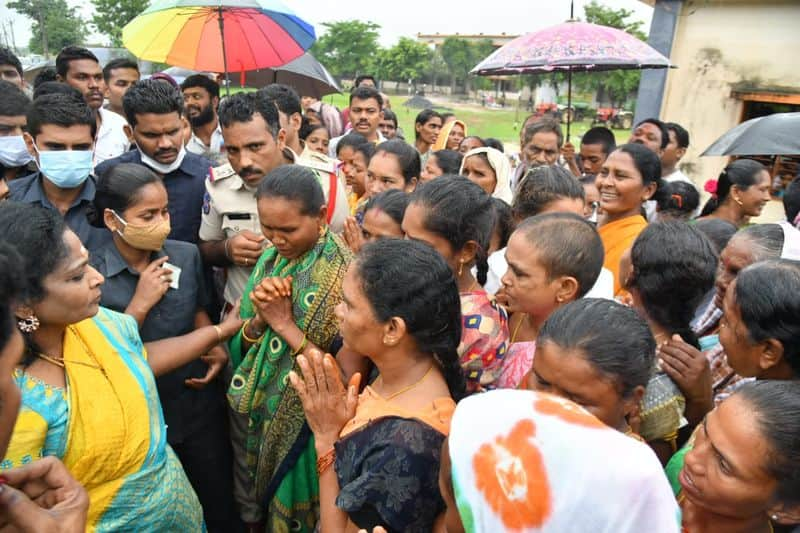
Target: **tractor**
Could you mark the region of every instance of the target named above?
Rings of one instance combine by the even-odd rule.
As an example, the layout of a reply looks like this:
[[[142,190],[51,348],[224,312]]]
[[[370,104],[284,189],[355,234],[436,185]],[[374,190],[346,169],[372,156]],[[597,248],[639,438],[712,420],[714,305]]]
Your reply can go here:
[[[598,108],[597,112],[593,121],[592,122],[592,126],[599,125],[616,129],[622,129],[627,130],[632,128],[633,124],[633,113],[619,108]]]
[[[535,106],[535,116],[538,118],[546,117],[562,122],[568,119],[573,122],[582,120],[589,108],[588,104],[573,102],[572,111],[565,105],[553,103],[541,103]]]

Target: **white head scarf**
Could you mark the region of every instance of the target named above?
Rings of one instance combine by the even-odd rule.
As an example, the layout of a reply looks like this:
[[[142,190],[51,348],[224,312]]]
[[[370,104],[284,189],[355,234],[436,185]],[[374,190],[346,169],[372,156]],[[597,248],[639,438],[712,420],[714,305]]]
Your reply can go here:
[[[466,533],[590,531],[594,533],[677,533],[680,528],[679,509],[658,459],[648,446],[605,425],[578,405],[551,395],[532,391],[499,389],[466,398],[459,403],[453,416],[449,438],[449,450],[455,499]]]
[[[497,182],[495,189],[492,196],[500,199],[510,204],[512,200],[512,194],[509,183],[511,175],[511,167],[508,159],[503,152],[491,147],[481,147],[470,150],[464,155],[459,173],[463,174],[465,163],[467,159],[471,156],[479,154],[485,154],[495,174]]]

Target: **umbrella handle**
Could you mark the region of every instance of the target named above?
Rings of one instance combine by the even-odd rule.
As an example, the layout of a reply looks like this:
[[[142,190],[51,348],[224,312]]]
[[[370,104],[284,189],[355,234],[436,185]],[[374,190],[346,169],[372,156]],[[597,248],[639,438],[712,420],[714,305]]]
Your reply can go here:
[[[221,5],[218,8],[218,20],[220,32],[223,58],[224,76],[226,83],[226,96],[230,96],[230,82],[228,69],[224,32],[224,26],[223,9]]]
[[[566,142],[570,142],[570,135],[572,112],[571,113],[572,93],[572,71],[570,66],[568,69],[568,102],[567,117],[567,121]]]

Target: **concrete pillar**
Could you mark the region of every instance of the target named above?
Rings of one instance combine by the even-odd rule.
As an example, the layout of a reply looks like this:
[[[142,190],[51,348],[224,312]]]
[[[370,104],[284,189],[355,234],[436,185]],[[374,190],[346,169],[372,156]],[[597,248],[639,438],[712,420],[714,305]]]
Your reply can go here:
[[[669,59],[679,16],[683,5],[683,0],[655,0],[654,11],[648,40],[648,44]],[[638,91],[634,124],[649,117],[659,117],[667,75],[667,69],[643,69]]]

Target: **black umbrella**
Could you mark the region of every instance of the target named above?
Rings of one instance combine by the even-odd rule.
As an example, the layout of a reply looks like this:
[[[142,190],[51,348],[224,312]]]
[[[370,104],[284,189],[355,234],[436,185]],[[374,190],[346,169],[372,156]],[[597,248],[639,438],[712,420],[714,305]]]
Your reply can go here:
[[[261,87],[274,83],[281,83],[294,87],[300,96],[313,96],[319,100],[325,95],[342,92],[335,81],[324,66],[320,63],[308,52],[300,57],[280,67],[248,71],[240,73],[240,81],[242,86]],[[198,72],[180,67],[170,67],[162,72],[173,77],[178,83],[182,83],[185,78]]]
[[[735,127],[724,134],[700,155],[705,156],[743,156],[766,155],[800,155],[800,112],[792,113],[778,113],[752,119],[744,122]]]
[[[324,66],[320,63],[308,52],[298,58],[280,67],[250,71],[245,72],[242,77],[243,85],[260,87],[275,83],[281,83],[294,87],[300,96],[312,96],[320,100],[325,95],[342,92],[336,82]]]

